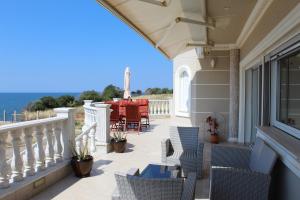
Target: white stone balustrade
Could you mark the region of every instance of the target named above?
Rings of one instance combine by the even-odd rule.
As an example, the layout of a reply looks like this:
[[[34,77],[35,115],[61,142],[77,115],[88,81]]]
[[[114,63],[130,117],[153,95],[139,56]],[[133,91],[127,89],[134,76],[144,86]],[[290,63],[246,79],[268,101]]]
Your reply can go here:
[[[44,127],[44,132],[46,136],[47,140],[46,151],[45,149],[46,159],[46,167],[49,167],[54,165],[54,148],[53,141],[55,141],[54,138],[52,124],[49,124]]]
[[[45,119],[35,120],[0,126],[0,188],[6,188],[15,182],[25,181],[27,176],[32,176],[54,165],[58,162],[65,160],[69,160],[71,156],[70,144],[74,144],[75,138],[75,130],[74,125],[75,125],[73,113],[74,109],[70,108],[59,108],[54,110],[58,116]],[[36,143],[32,144],[35,139]]]
[[[21,139],[22,129],[11,130],[10,134],[12,138],[13,155],[11,164],[12,172],[12,178],[14,182],[22,181],[23,179],[23,160],[22,160],[20,148],[21,144]]]
[[[35,174],[35,168],[34,164],[35,162],[33,146],[33,132],[31,127],[23,129],[24,133],[25,147],[25,154],[24,159],[25,167],[24,172],[25,170],[25,177],[32,176]]]
[[[110,150],[109,146],[110,140],[110,112],[111,114],[110,106],[109,104],[99,103],[93,103],[89,100],[85,100],[84,103],[85,102],[84,106],[85,116],[84,125],[82,129],[82,133],[86,133],[84,134],[79,134],[83,136],[77,137],[76,142],[78,144],[77,147],[83,143],[84,143],[82,140],[84,135],[86,134],[88,138],[89,140],[88,144],[90,145],[89,148],[90,151],[93,152],[95,151],[97,146],[97,151],[101,153],[108,153]],[[91,127],[95,126],[95,128]]]
[[[168,99],[166,100],[149,100],[149,115],[152,116],[170,116],[172,113],[172,99]]]
[[[82,132],[81,134],[77,136],[75,140],[76,148],[75,148],[77,152],[78,153],[84,149],[82,148],[88,148],[88,149],[90,153],[94,153],[96,150],[95,135],[96,127],[96,123],[95,123],[90,126],[90,127],[83,131]]]

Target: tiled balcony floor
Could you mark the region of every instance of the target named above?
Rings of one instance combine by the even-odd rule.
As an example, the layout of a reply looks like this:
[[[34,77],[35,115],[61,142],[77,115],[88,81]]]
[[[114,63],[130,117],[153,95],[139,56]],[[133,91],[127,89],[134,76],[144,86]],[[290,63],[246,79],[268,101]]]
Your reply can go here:
[[[135,133],[131,133],[127,135],[128,143],[127,150],[124,154],[111,153],[104,155],[95,155],[95,160],[91,177],[82,179],[78,179],[72,175],[70,175],[38,195],[31,199],[36,200],[45,200],[49,199],[64,200],[90,200],[97,199],[106,200],[111,199],[111,195],[116,185],[114,175],[114,171],[121,171],[125,172],[132,167],[136,167],[142,170],[150,163],[161,163],[160,159],[161,153],[161,140],[168,137],[168,127],[171,125],[179,125],[190,126],[189,121],[185,121],[184,119],[170,119],[159,119],[151,120],[151,127],[149,130],[138,135]],[[198,181],[196,191],[196,199],[208,199],[208,190],[209,186],[207,176],[209,175],[206,173],[204,179]],[[208,172],[208,161],[210,149],[209,144],[205,144],[205,172]]]

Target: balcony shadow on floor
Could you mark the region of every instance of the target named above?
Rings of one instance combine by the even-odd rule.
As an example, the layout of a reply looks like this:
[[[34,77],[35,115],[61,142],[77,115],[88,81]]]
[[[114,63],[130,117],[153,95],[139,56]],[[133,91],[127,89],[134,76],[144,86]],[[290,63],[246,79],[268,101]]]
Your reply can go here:
[[[93,166],[91,173],[91,177],[101,175],[103,172],[104,171],[100,168],[103,166],[108,165],[113,162],[111,160],[107,160],[99,159],[101,160],[94,161]]]
[[[128,153],[133,151],[133,149],[134,145],[130,143],[127,142],[126,147],[126,149],[124,153]]]
[[[153,131],[158,125],[154,124],[150,124],[150,126],[148,127],[143,127],[141,132],[139,133],[142,134],[152,133]]]

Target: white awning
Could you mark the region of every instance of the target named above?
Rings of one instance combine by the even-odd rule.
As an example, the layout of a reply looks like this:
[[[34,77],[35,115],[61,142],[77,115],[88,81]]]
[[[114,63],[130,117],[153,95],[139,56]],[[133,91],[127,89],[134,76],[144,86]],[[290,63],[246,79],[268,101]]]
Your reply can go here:
[[[206,19],[205,0],[165,0],[167,1],[159,0],[96,0],[102,5],[126,23],[151,43],[154,47],[158,49],[169,58],[173,58],[177,55],[191,49],[212,44],[207,41],[207,29],[214,26],[213,22]]]

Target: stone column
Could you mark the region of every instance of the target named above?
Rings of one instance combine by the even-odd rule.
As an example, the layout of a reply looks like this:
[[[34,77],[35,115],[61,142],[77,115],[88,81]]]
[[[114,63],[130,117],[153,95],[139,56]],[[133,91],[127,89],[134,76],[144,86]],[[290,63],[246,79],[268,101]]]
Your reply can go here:
[[[63,151],[62,153],[63,159],[67,160],[71,158],[72,154],[72,149],[71,151],[72,145],[75,145],[75,110],[77,109],[73,108],[55,108],[54,111],[57,115],[57,117],[65,117],[69,118],[65,121],[63,123],[61,129],[62,127],[61,133],[62,131],[61,139],[62,137],[62,143]]]
[[[112,105],[101,103],[94,103],[96,110],[96,124],[97,122],[95,135],[96,141],[97,151],[99,151],[103,153],[107,153],[110,152],[110,115],[111,111],[110,106]]]
[[[87,109],[84,109],[85,114],[84,117],[85,115],[84,120],[84,124],[82,128],[82,131],[84,131],[89,128],[89,125],[93,123],[90,121],[90,113],[88,113]],[[92,100],[84,100],[84,106],[82,107],[86,108],[90,107],[92,103]]]
[[[237,142],[238,138],[238,134],[239,114],[239,60],[240,56],[239,51],[239,49],[231,49],[230,52],[230,96],[229,117],[229,136],[228,140],[231,142]]]

